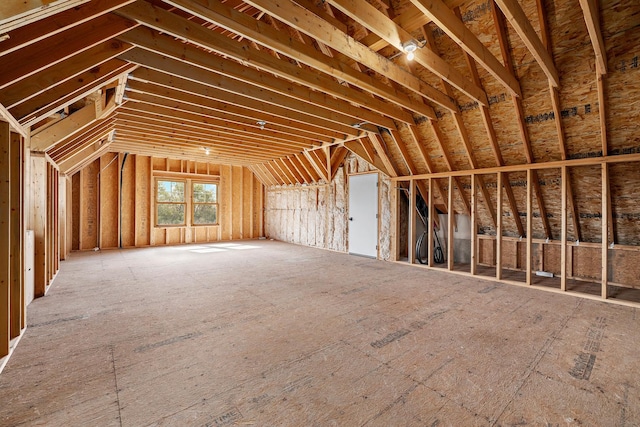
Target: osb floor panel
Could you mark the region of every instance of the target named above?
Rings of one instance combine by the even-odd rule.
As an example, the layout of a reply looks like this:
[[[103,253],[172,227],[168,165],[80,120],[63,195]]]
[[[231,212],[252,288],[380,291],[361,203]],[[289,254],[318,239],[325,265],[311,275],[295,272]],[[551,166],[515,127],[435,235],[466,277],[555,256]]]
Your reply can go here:
[[[640,426],[640,317],[637,309],[460,276],[271,241],[244,241],[233,244],[201,245],[75,253],[65,262],[48,296],[31,303],[28,312],[29,327],[0,378],[0,425],[99,426],[483,426],[487,425],[600,426]]]

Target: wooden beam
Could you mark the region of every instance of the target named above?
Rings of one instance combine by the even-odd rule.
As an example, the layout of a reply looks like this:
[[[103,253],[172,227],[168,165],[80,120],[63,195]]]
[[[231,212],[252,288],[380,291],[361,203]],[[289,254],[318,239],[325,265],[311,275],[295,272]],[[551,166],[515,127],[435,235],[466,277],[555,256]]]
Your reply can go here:
[[[294,137],[281,137],[278,133],[261,131],[234,125],[230,123],[228,128],[221,125],[211,126],[199,125],[170,117],[163,118],[141,112],[133,113],[129,110],[120,109],[116,115],[117,121],[130,127],[138,125],[147,130],[156,129],[161,132],[193,137],[194,142],[202,141],[205,146],[207,145],[207,138],[211,137],[212,141],[216,139],[228,141],[228,145],[236,146],[240,149],[247,148],[261,148],[267,151],[279,152],[283,149],[301,149],[312,145],[310,141]]]
[[[0,121],[0,234],[4,237],[0,241],[0,359],[8,355],[10,351],[10,319],[11,315],[10,308],[10,274],[11,266],[10,262],[11,248],[11,242],[9,238],[11,231],[11,181],[10,177],[11,165],[11,133],[9,123],[4,121]]]
[[[417,77],[367,47],[308,10],[301,7],[291,0],[248,0],[247,3],[327,45],[357,61],[424,98],[429,99],[448,109],[451,105],[451,100],[445,95]]]
[[[598,1],[596,0],[578,0],[582,9],[589,36],[595,53],[596,61],[596,69],[598,74],[607,74],[607,63],[606,50],[601,31],[599,14]]]
[[[329,56],[317,51],[311,46],[290,37],[286,31],[282,31],[245,13],[235,10],[227,5],[216,0],[167,0],[167,3],[225,29],[298,61],[334,77],[339,81],[344,81],[378,96],[408,110],[428,117],[435,118],[435,113],[431,107],[421,102],[414,101],[404,94],[389,87],[371,76],[356,70],[339,59]],[[394,115],[379,111],[389,116]]]
[[[234,62],[216,60],[214,65],[202,55],[194,55],[198,50],[185,49],[186,57],[179,58],[192,63],[206,66],[210,69],[236,79],[271,90],[283,85],[282,80],[263,73],[272,73],[290,81],[296,82],[300,87],[288,87],[282,92],[319,106],[330,106],[331,109],[383,127],[394,128],[394,123],[387,115],[399,120],[412,121],[411,115],[405,111],[353,89],[344,86],[327,76],[302,69],[295,64],[276,58],[265,51],[249,49],[245,45],[224,35],[212,31],[192,21],[185,19],[145,2],[138,2],[119,9],[117,13],[144,24],[159,31],[185,40],[207,50],[242,61],[248,61],[260,70],[247,69],[245,65]],[[146,29],[138,34],[132,32],[125,39],[151,50],[164,53],[175,52],[166,44],[181,44],[166,37],[160,37],[149,39],[155,43],[145,43],[140,37],[147,38],[150,31]],[[356,103],[377,110],[377,114],[361,107],[354,107],[351,103]],[[328,101],[327,94],[339,98]]]
[[[362,138],[359,140],[349,141],[344,143],[343,146],[355,154],[367,161],[378,169],[384,174],[388,175],[390,174],[386,171],[386,167],[379,156],[374,151],[372,145],[368,142],[366,138]],[[374,153],[370,153],[371,150]]]
[[[563,166],[561,169],[561,249],[560,272],[561,283],[559,288],[563,291],[566,291],[567,281],[567,198],[568,178],[567,167]]]
[[[3,120],[7,122],[15,132],[17,132],[23,136],[28,138],[29,133],[4,106],[0,103],[0,120]]]
[[[535,170],[558,169],[563,166],[574,167],[608,164],[625,163],[640,162],[640,153],[624,154],[614,156],[600,157],[589,157],[573,159],[561,161],[553,161],[541,163],[527,164],[509,165],[471,170],[459,170],[443,172],[437,172],[429,174],[423,174],[412,176],[400,176],[391,178],[394,181],[409,181],[413,179],[446,178],[454,176],[485,175],[500,172],[524,172],[528,170]]]
[[[471,178],[471,232],[470,253],[471,257],[470,264],[470,275],[477,275],[477,262],[478,242],[477,209],[476,175],[471,175],[470,180]]]
[[[369,133],[368,134],[369,139],[377,153],[380,157],[387,170],[391,177],[395,177],[399,175],[389,156],[386,151],[384,146],[384,142],[379,134]]]
[[[609,217],[607,213],[609,210],[609,193],[610,189],[609,180],[609,169],[607,164],[603,163],[601,166],[601,244],[601,296],[604,300],[608,298],[608,275],[609,271],[608,262],[609,236]]]
[[[505,65],[508,73],[515,77],[515,72],[506,34],[506,28],[503,14],[497,6],[492,1],[492,13],[500,47]],[[514,96],[513,100],[519,132],[524,146],[527,163],[534,163],[533,154],[529,137],[524,120],[524,112],[521,99]],[[551,230],[538,179],[536,172],[534,170],[533,181],[534,188],[540,211],[540,215],[547,237],[551,238]]]
[[[434,206],[433,190],[434,186],[434,179],[428,179],[428,208],[429,212],[428,217],[429,220],[427,225],[428,247],[428,266],[433,268],[434,264],[434,221],[436,214],[437,216]]]
[[[409,198],[409,207],[408,212],[409,218],[407,230],[408,236],[407,235],[408,249],[408,260],[409,264],[415,264],[416,256],[416,209],[416,180],[410,181],[408,194]]]
[[[316,155],[316,151],[320,150],[316,150],[310,151],[306,150],[302,152],[309,161],[311,165],[318,174],[318,175],[324,179],[328,178],[327,177],[327,173],[326,168]]]
[[[64,32],[38,42],[26,48],[5,55],[0,63],[0,89],[3,89],[15,83],[101,44],[123,33],[136,26],[137,24],[117,16],[109,14],[69,29]]]
[[[344,160],[348,154],[348,150],[346,148],[337,146],[331,156],[331,181],[335,176],[339,166]]]
[[[50,115],[65,108],[99,90],[110,82],[133,71],[137,66],[117,59],[113,59],[106,63],[87,71],[72,79],[38,93],[16,101],[10,110],[25,126],[29,126]]]
[[[497,175],[497,192],[496,211],[497,215],[496,238],[496,280],[502,280],[502,261],[503,249],[502,251],[503,233],[503,186],[504,174],[500,172]]]
[[[526,254],[526,285],[532,285],[532,256],[533,224],[532,218],[533,214],[532,201],[534,176],[533,175],[533,170],[527,170],[527,181],[526,204],[527,215]]]
[[[319,119],[322,126],[331,130],[355,136],[360,132],[352,126],[358,119],[341,112],[321,106],[323,102],[330,106],[332,102],[323,95],[313,95],[314,103],[309,103],[305,96],[310,95],[309,91],[300,87],[292,87],[283,80],[268,76],[240,65],[222,61],[200,49],[191,47],[172,40],[167,37],[160,45],[156,52],[137,48],[120,56],[125,60],[210,87],[209,91],[220,91],[270,104],[276,108],[280,107],[297,112],[303,111],[308,115]],[[143,44],[150,43],[149,37],[160,37],[150,32],[147,37],[135,43]],[[195,67],[185,67],[185,62],[191,63]],[[236,77],[228,77],[229,72]]]
[[[447,6],[447,5],[440,0],[410,0],[422,13],[426,15],[439,27],[479,63],[507,89],[515,96],[522,96],[518,82],[493,55],[484,45]]]
[[[96,69],[120,54],[132,48],[132,45],[115,40],[109,40],[85,51],[77,54],[61,62],[47,68],[31,76],[0,90],[0,100],[9,98],[12,99],[14,104],[20,100],[29,98],[45,92],[50,88],[73,79],[92,69]]]
[[[453,272],[454,266],[454,233],[455,213],[453,205],[453,177],[449,177],[448,186],[448,219],[447,223],[448,227],[447,240],[447,252],[448,270]]]
[[[400,51],[404,50],[403,44],[412,40],[412,35],[372,5],[363,0],[329,0],[329,2],[342,12],[373,32]],[[483,89],[468,79],[431,50],[419,49],[414,52],[415,61],[482,105],[488,106],[486,94]],[[453,105],[450,111],[458,111],[457,106]]]
[[[337,130],[327,129],[325,122],[313,116],[308,115],[303,112],[297,112],[273,105],[257,100],[237,95],[190,82],[184,86],[177,86],[181,82],[175,78],[169,78],[168,82],[173,82],[175,88],[168,87],[161,83],[141,83],[137,81],[131,81],[129,85],[127,105],[136,104],[130,107],[136,109],[142,108],[138,104],[150,105],[199,115],[210,118],[217,118],[238,121],[255,125],[262,121],[274,125],[283,133],[306,137],[313,140],[318,140],[317,145],[328,138],[345,136]],[[202,88],[199,94],[193,93],[190,88]]]
[[[31,136],[31,150],[45,152],[57,144],[61,140],[77,133],[84,129],[103,117],[109,106],[104,104],[105,100],[104,96],[95,99],[90,103],[81,109],[51,126],[41,131],[36,130]]]
[[[25,199],[24,190],[24,147],[23,138],[20,134],[12,132],[10,144],[10,182],[11,192],[10,196],[11,210],[10,226],[11,230],[10,239],[10,322],[10,335],[11,339],[18,337],[26,326],[25,307],[25,291],[24,268],[24,239],[26,227],[24,204]]]
[[[13,1],[8,1],[0,3],[0,17],[4,17],[0,21],[0,35],[26,25],[42,20],[48,17],[72,8],[75,8],[91,0],[24,0],[19,2]]]
[[[241,130],[245,132],[255,133],[260,127],[254,118],[221,112],[215,112],[202,107],[189,104],[176,102],[142,93],[139,97],[133,94],[125,106],[118,110],[118,114],[130,113],[147,117],[157,117],[170,119],[190,124],[195,127],[223,127]],[[284,126],[271,118],[267,132],[284,141],[291,139],[301,141],[305,139],[312,145],[332,140],[328,137],[323,137],[301,129],[294,129]],[[154,103],[137,102],[144,99]],[[252,114],[246,110],[247,115]]]
[[[495,0],[495,1],[520,37],[526,46],[538,63],[549,80],[550,84],[554,87],[560,86],[559,77],[553,59],[541,41],[517,0]]]
[[[126,4],[131,3],[136,0],[93,0],[67,10],[56,13],[56,14],[21,27],[13,29],[7,33],[8,38],[0,43],[0,57],[7,54],[26,47],[41,40],[55,35],[108,13]]]

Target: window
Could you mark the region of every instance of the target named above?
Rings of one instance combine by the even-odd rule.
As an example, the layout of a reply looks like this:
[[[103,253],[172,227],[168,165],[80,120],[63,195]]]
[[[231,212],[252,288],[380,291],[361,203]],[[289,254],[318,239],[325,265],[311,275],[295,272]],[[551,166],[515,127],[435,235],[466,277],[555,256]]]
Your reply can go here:
[[[193,182],[192,187],[192,193],[193,225],[206,225],[217,224],[218,222],[217,184],[211,183]]]
[[[157,179],[156,204],[156,225],[182,225],[186,224],[186,220],[185,216],[186,210],[185,185],[185,181],[176,181]]]

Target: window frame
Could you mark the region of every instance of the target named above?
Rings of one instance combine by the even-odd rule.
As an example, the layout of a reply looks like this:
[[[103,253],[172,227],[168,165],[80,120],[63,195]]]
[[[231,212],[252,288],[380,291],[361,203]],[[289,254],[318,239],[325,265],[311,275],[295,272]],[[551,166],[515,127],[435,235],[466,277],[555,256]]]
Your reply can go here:
[[[190,187],[191,213],[191,226],[197,227],[204,226],[216,226],[220,224],[219,215],[220,211],[219,206],[219,189],[220,185],[219,180],[212,180],[192,179]],[[194,188],[195,184],[208,184],[215,185],[215,203],[207,202],[196,202],[194,198],[195,193]],[[216,222],[212,223],[195,223],[195,209],[197,205],[211,205],[215,206],[216,214]]]
[[[186,179],[182,179],[167,177],[156,177],[155,188],[155,208],[154,217],[155,227],[182,227],[187,226],[188,200],[188,184]],[[159,188],[159,183],[163,181],[166,182],[179,182],[183,183],[184,187],[184,195],[183,202],[162,202],[158,200]],[[183,222],[179,224],[162,224],[158,222],[159,217],[158,212],[160,205],[184,205],[184,211]]]

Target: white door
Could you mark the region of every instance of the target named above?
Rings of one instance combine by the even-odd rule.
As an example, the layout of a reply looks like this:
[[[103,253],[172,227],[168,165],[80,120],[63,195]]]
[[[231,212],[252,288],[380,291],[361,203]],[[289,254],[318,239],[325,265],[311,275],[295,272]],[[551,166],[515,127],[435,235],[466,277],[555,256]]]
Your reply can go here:
[[[378,173],[366,174],[349,176],[349,208],[348,241],[349,253],[359,255],[377,258],[378,230]]]

